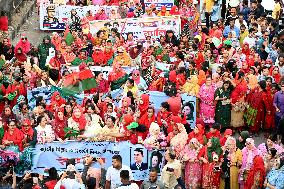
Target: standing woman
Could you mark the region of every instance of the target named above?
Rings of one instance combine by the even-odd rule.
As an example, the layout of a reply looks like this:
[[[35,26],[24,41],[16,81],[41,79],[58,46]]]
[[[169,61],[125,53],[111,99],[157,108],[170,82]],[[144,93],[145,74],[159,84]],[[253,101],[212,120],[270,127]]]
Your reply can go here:
[[[265,177],[266,172],[265,171],[264,162],[262,157],[258,155],[256,156],[255,156],[253,160],[253,164],[249,173],[248,178],[245,183],[244,188],[245,189],[254,189],[262,188],[264,183]]]
[[[207,189],[215,188],[219,188],[220,182],[220,157],[222,154],[222,150],[219,138],[212,137],[214,138],[209,139],[207,145],[203,147],[200,151],[198,155],[199,160],[203,162],[202,167],[202,188]]]
[[[231,102],[232,106],[231,115],[231,126],[235,128],[238,128],[244,126],[244,118],[243,118],[245,107],[245,100],[244,100],[247,90],[247,84],[245,79],[244,78],[244,73],[243,71],[239,71],[236,76],[235,80],[232,83],[234,87],[234,88],[231,94]]]
[[[189,143],[190,144],[186,145],[184,149],[180,154],[182,158],[182,160],[185,164],[185,176],[186,174],[185,180],[185,184],[187,188],[193,189],[197,189],[201,187],[202,166],[198,158],[198,154],[199,152],[202,148],[203,147],[202,144],[200,144],[196,138],[192,138]]]
[[[221,124],[222,129],[230,127],[231,117],[231,103],[230,99],[232,90],[231,82],[227,80],[228,81],[224,81],[223,86],[215,91],[215,93],[214,97],[217,102],[215,113],[215,120],[216,122]]]
[[[247,181],[248,177],[248,175],[253,165],[253,160],[255,156],[260,155],[260,151],[255,147],[254,140],[251,138],[247,138],[246,141],[246,148],[245,146],[242,150],[243,159],[242,157],[242,164],[241,168],[239,172],[239,177],[240,189],[244,189],[244,186]]]
[[[239,189],[238,179],[239,169],[242,163],[242,152],[241,150],[237,148],[235,138],[231,137],[228,137],[225,144],[224,160],[222,164],[222,168],[223,176],[222,176],[220,189]]]
[[[212,83],[212,80],[210,76],[208,76],[207,75],[205,84],[202,85],[198,94],[198,96],[200,100],[200,116],[203,120],[205,124],[212,124],[216,121],[214,121],[215,113],[214,96],[216,88],[215,84]]]

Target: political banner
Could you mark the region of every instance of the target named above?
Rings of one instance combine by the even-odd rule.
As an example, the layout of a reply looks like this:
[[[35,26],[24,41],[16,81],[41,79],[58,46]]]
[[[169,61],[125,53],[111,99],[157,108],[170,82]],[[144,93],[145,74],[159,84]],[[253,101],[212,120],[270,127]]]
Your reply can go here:
[[[71,15],[71,11],[73,10],[77,11],[75,15],[82,19],[82,18],[86,16],[88,11],[90,11],[94,16],[100,9],[104,9],[105,13],[108,15],[110,14],[111,10],[117,11],[118,7],[116,6],[102,6],[96,5],[82,6],[84,7],[79,6],[63,5],[57,4],[41,3],[40,6],[39,10],[40,18],[40,29],[43,30],[64,30],[67,23],[69,26],[72,22]]]
[[[157,9],[160,10],[161,10],[162,5],[163,6],[166,6],[167,10],[170,10],[173,5],[174,7],[174,0],[144,0],[145,7],[149,7],[151,4],[155,4]]]
[[[31,90],[28,90],[27,93],[28,104],[30,108],[34,108],[36,105],[36,101],[37,97],[42,96],[45,100],[47,105],[51,104],[50,103],[50,100],[52,95],[55,90],[56,92],[56,87],[39,87]],[[84,97],[90,98],[94,95],[90,95],[78,94],[73,96],[78,104],[82,104]]]
[[[187,94],[183,94],[181,95],[182,99],[182,107],[181,111],[186,117],[187,123],[190,124],[191,128],[193,129],[195,127],[196,121],[196,109],[197,105],[196,98],[195,96],[190,96]]]
[[[105,67],[97,66],[89,66],[90,70],[94,72],[94,71],[98,71],[103,73],[103,77],[106,79],[108,79],[109,72],[113,71],[111,66],[103,66]],[[126,72],[128,74],[132,73],[132,71],[136,69],[136,67],[122,66],[122,67]],[[79,71],[79,67],[77,66],[73,66],[68,68],[68,71],[73,72],[77,72]]]
[[[132,32],[135,39],[144,40],[147,36],[151,36],[153,40],[154,39],[158,39],[161,35],[165,35],[167,30],[172,30],[177,37],[180,33],[181,27],[181,23],[180,16],[167,16],[165,17],[159,17],[137,18],[122,19],[112,20],[107,20],[93,21],[89,22],[90,26],[90,32],[94,35],[101,29],[107,25],[111,26],[107,29],[117,28],[119,34],[120,32],[125,39],[127,35],[127,33]]]
[[[37,144],[34,151],[33,162],[31,172],[39,173],[44,174],[45,170],[54,167],[59,171],[63,171],[66,170],[66,161],[69,159],[74,158],[76,163],[75,167],[79,171],[83,171],[83,159],[86,155],[90,155],[95,158],[100,158],[104,160],[106,169],[112,166],[112,156],[118,154],[122,156],[122,161],[123,165],[129,166],[132,171],[135,180],[137,181],[146,179],[150,168],[154,167],[161,171],[164,164],[164,150],[154,151],[148,151],[144,146],[139,144],[135,145],[128,142],[82,142],[68,141],[64,143],[55,142],[51,143],[41,144]],[[94,162],[92,166],[95,168],[100,168],[98,163]],[[155,157],[158,156],[159,158]]]

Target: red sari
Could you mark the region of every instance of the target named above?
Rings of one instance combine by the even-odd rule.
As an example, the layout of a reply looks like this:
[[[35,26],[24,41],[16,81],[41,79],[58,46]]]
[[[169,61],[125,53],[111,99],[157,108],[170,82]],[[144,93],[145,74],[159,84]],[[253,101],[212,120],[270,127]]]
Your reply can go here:
[[[57,111],[62,105],[66,103],[65,99],[64,99],[61,97],[59,92],[55,91],[52,96],[51,99],[49,110],[53,112]],[[56,97],[59,95],[59,99],[57,101]]]
[[[11,141],[13,141],[14,145],[18,146],[20,151],[24,150],[23,149],[22,140],[23,142],[24,137],[23,133],[17,128],[15,128],[13,132],[14,133],[10,133],[10,131],[8,130],[5,132],[3,137],[2,142],[6,140]]]
[[[197,124],[196,127],[197,127],[199,132],[197,133],[196,133],[193,131],[189,133],[188,137],[188,141],[189,141],[194,138],[195,138],[197,139],[199,143],[203,145],[204,143],[204,137],[203,139],[204,133],[204,128],[201,124]]]
[[[65,116],[64,117],[63,115],[63,120],[59,119],[58,114],[60,112],[62,112],[63,114],[64,116],[64,109],[64,108],[60,108],[55,114],[55,118],[53,124],[53,129],[55,133],[57,139],[58,137],[64,140],[65,138],[65,134],[64,129],[67,125],[67,120]]]
[[[144,125],[148,128],[146,129],[149,129],[152,122],[155,122],[156,118],[154,113],[153,116],[150,118],[149,118],[147,113],[146,113],[143,115],[142,116],[139,120],[139,124]]]
[[[168,111],[164,112],[159,111],[157,115],[157,122],[161,127],[162,123],[162,120],[167,121],[165,122],[169,123],[172,117],[172,113]]]
[[[142,103],[143,101],[142,105],[140,102],[139,104],[140,116],[142,116],[147,113],[147,111],[149,107],[149,95],[147,94],[143,94],[140,96]]]
[[[200,151],[198,155],[198,159],[201,157],[205,158],[208,162],[207,164],[203,163],[202,168],[202,188],[209,189],[219,189],[220,183],[220,176],[221,172],[219,171],[215,172],[214,169],[214,168],[216,165],[216,163],[214,162],[210,162],[208,158],[207,152],[207,148],[205,145]],[[219,158],[220,160],[220,157]]]
[[[261,126],[261,125],[265,125],[265,119],[268,113],[268,112],[272,113],[271,104],[269,104],[269,102],[271,103],[271,95],[266,91],[260,91],[260,88],[258,87],[254,89],[248,94],[248,95],[246,100],[249,105],[249,107],[247,111],[245,116],[246,118],[246,122],[248,125],[252,133],[258,132]],[[256,115],[251,113],[252,111],[256,113]]]
[[[253,160],[253,165],[249,172],[248,177],[246,180],[244,187],[244,189],[261,188],[262,188],[265,178],[266,172],[265,170],[263,158],[260,156],[255,156]]]

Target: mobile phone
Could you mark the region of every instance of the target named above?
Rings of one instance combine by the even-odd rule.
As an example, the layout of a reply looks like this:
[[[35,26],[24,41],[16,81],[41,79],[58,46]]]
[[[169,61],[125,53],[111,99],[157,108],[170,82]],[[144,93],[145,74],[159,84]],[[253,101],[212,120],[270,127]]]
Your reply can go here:
[[[174,172],[174,168],[167,167],[166,171],[170,172]]]
[[[220,171],[220,167],[214,167],[214,171],[216,172]]]

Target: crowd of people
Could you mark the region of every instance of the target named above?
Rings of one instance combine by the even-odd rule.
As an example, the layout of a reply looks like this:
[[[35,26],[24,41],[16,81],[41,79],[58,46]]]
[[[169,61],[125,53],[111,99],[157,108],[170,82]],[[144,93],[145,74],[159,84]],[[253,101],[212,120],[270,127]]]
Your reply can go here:
[[[277,189],[284,189],[284,31],[279,29],[279,19],[282,13],[283,2],[279,0],[274,0],[274,8],[272,12],[266,11],[259,0],[241,1],[230,0],[228,6],[220,6],[219,2],[214,0],[203,0],[202,11],[196,9],[201,5],[196,1],[188,0],[180,1],[168,11],[165,6],[158,10],[154,4],[146,7],[142,3],[134,1],[120,3],[107,0],[101,5],[119,5],[118,12],[113,15],[106,15],[103,9],[94,15],[89,11],[87,17],[80,18],[73,9],[70,22],[63,33],[54,32],[51,36],[44,37],[43,42],[37,47],[30,43],[27,35],[22,34],[18,43],[14,47],[7,35],[6,21],[0,24],[1,33],[0,38],[0,113],[0,130],[1,184],[12,182],[12,188],[109,188],[148,188],[225,189],[252,189],[256,188]],[[95,159],[102,166],[99,172],[90,168],[94,158],[87,155],[84,160],[85,165],[83,173],[77,173],[74,163],[70,161],[66,171],[59,177],[55,168],[48,168],[49,176],[45,178],[41,175],[33,176],[25,171],[31,167],[32,149],[37,144],[43,144],[59,141],[63,143],[68,140],[83,141],[108,141],[115,142],[128,141],[134,144],[143,144],[148,151],[165,150],[165,163],[163,167],[149,167],[149,179],[134,183],[131,170],[127,165],[123,165],[121,156],[113,155],[112,166],[106,170],[101,159]],[[181,15],[181,34],[168,30],[157,39],[147,35],[142,41],[136,38],[131,31],[123,36],[117,28],[100,27],[95,36],[86,31],[88,21],[97,20],[168,16]],[[61,91],[54,91],[48,104],[43,96],[36,97],[35,107],[31,107],[27,99],[27,92],[36,88],[52,86],[77,93],[83,92],[86,96],[80,105],[74,96],[64,97]],[[162,103],[158,112],[150,99],[149,91],[163,92],[170,98]],[[195,108],[182,103],[181,94],[186,94],[196,97],[197,103]],[[196,125],[192,125],[188,121],[184,106],[190,110],[196,108]],[[91,66],[112,66],[106,78],[102,72],[89,70]],[[155,66],[157,62],[171,65],[168,71],[160,70]],[[265,141],[259,145],[255,145],[253,137],[264,135]],[[68,4],[85,6],[87,2],[70,0]],[[111,91],[122,90],[121,94],[114,99],[111,95]],[[129,74],[124,70],[125,66],[137,68]],[[70,68],[79,66],[79,71],[72,72]],[[50,58],[51,49],[55,49],[55,56]],[[16,174],[25,174],[22,179],[16,178]],[[4,12],[0,20],[6,20]],[[202,23],[203,12],[206,17]],[[157,161],[163,157],[157,156]]]

